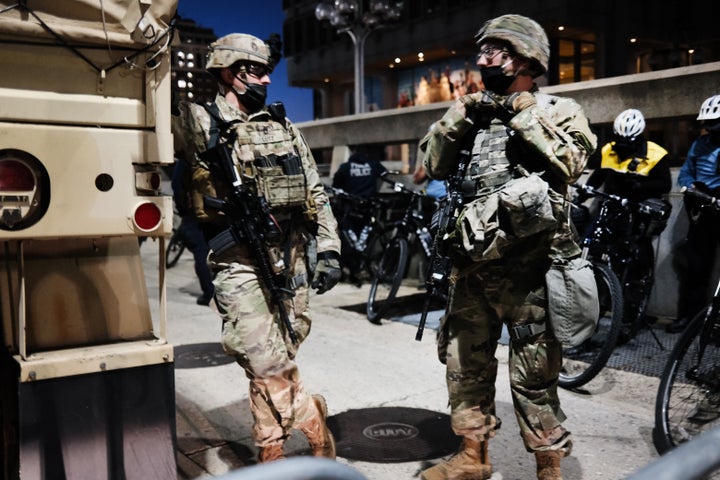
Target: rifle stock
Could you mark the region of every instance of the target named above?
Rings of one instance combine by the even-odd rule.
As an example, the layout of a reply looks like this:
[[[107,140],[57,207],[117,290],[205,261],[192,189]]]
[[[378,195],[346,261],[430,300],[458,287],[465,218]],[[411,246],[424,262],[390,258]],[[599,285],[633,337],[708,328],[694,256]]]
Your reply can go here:
[[[298,340],[285,307],[284,300],[292,296],[293,292],[279,285],[286,280],[283,275],[274,273],[270,258],[265,243],[265,239],[281,234],[280,229],[269,214],[269,210],[255,194],[244,187],[229,149],[232,142],[228,141],[206,151],[203,157],[209,164],[214,173],[227,182],[231,188],[226,200],[209,197],[204,198],[206,207],[216,209],[226,214],[230,220],[230,227],[207,242],[216,255],[244,241],[248,245],[258,268],[261,281],[270,293],[272,302],[275,306],[293,344],[297,344]]]
[[[448,236],[457,221],[457,216],[462,206],[463,200],[462,183],[470,158],[470,149],[463,148],[459,153],[459,162],[455,174],[448,179],[448,194],[440,210],[438,221],[438,228],[434,237],[431,257],[429,263],[429,269],[426,279],[426,293],[424,305],[415,338],[416,341],[421,341],[425,326],[429,309],[433,298],[440,297],[447,289],[449,285],[449,279],[452,268],[452,260],[449,253],[449,243]]]

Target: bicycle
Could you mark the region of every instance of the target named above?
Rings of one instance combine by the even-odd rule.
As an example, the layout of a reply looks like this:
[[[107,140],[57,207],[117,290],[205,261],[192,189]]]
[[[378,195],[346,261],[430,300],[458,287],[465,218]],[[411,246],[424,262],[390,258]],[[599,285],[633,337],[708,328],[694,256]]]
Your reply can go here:
[[[597,219],[590,234],[582,239],[582,256],[592,262],[597,282],[600,316],[594,334],[581,345],[563,350],[563,364],[559,377],[559,386],[570,389],[582,386],[597,376],[606,364],[624,332],[628,338],[634,337],[640,325],[645,325],[645,314],[654,279],[654,256],[651,249],[641,249],[638,245],[640,235],[649,238],[663,228],[670,212],[653,202],[631,202],[627,199],[606,193],[586,185],[573,185],[591,196],[597,196],[602,199]],[[659,346],[663,348],[656,336],[652,333]]]
[[[694,317],[683,332],[671,351],[661,376],[656,400],[653,442],[657,451],[661,454],[699,435],[720,425],[720,278],[710,304]],[[693,197],[705,208],[720,212],[720,199],[706,194],[694,189],[683,189],[683,193]]]
[[[401,183],[392,181],[383,176],[382,180],[392,185],[395,192],[407,194],[408,202],[401,219],[394,223],[389,239],[385,247],[372,280],[367,305],[366,316],[369,321],[376,324],[380,324],[380,318],[385,313],[396,297],[400,285],[407,271],[409,260],[412,252],[420,250],[426,260],[432,257],[433,240],[428,219],[423,208],[423,199],[432,199],[420,191],[407,188]]]
[[[332,208],[338,222],[341,241],[341,264],[349,270],[351,277],[359,287],[363,276],[372,278],[389,237],[389,232],[381,221],[390,202],[378,197],[366,198],[351,194],[341,189],[326,185],[325,190],[329,195]],[[359,232],[355,231],[361,225]]]
[[[166,268],[171,268],[175,266],[184,252],[186,247],[182,232],[179,223],[173,226],[172,233],[167,245],[165,254]],[[175,218],[178,218],[176,214]]]

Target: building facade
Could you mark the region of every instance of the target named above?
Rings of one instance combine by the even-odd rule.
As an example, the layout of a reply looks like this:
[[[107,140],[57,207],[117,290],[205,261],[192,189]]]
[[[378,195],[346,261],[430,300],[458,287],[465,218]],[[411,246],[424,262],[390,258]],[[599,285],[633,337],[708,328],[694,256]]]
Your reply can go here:
[[[639,0],[595,0],[591,1],[551,0],[540,2],[517,0],[496,1],[478,0],[417,0],[398,2],[383,0],[365,0],[361,6],[357,0],[284,0],[284,43],[290,85],[314,89],[315,95],[315,118],[325,118],[353,113],[354,48],[350,36],[340,32],[327,21],[321,22],[314,16],[318,3],[342,5],[342,10],[356,13],[362,8],[366,15],[383,5],[402,3],[399,20],[371,30],[364,43],[364,112],[448,100],[476,87],[479,76],[474,60],[477,49],[473,38],[484,21],[502,14],[515,13],[526,15],[538,21],[548,33],[551,49],[549,72],[539,81],[540,85],[554,85],[658,70],[720,60],[720,32],[716,27],[718,5],[698,0],[659,2]],[[362,29],[362,20],[358,19],[352,24]]]
[[[205,69],[209,45],[217,39],[216,35],[212,29],[198,26],[193,20],[179,18],[176,22],[177,41],[172,50],[172,62],[171,66],[173,102],[186,101],[200,103],[214,100],[217,89],[215,80]]]

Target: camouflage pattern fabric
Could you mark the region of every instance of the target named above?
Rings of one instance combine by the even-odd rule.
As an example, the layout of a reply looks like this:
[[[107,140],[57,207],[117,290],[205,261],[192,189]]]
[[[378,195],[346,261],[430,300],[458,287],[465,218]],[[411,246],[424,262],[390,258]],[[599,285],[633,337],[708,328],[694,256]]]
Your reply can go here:
[[[268,302],[268,294],[259,280],[251,257],[246,249],[238,247],[220,257],[210,253],[210,267],[217,272],[214,280],[215,292],[214,308],[222,318],[222,344],[225,351],[234,357],[250,379],[249,398],[254,419],[253,436],[257,446],[261,447],[287,438],[291,430],[306,422],[317,413],[311,398],[304,390],[295,361],[297,346],[292,344],[282,323],[276,314],[276,307]],[[285,306],[300,344],[307,336],[312,324],[308,303],[308,287],[306,283],[296,289],[294,297],[285,301]],[[303,245],[299,244],[292,251],[291,274],[295,276],[305,274],[305,258]]]
[[[286,119],[287,129],[290,133],[289,138],[275,143],[265,144],[260,152],[256,152],[249,143],[233,149],[233,155],[242,173],[247,171],[245,165],[252,162],[255,153],[264,155],[288,152],[293,149],[299,153],[306,179],[308,212],[315,217],[309,220],[317,229],[318,252],[329,251],[340,252],[340,242],[337,232],[337,223],[332,213],[329,201],[320,178],[314,158],[301,133],[290,121]],[[203,206],[203,195],[222,198],[221,186],[211,177],[209,167],[198,155],[206,150],[211,123],[209,113],[200,105],[188,103],[180,103],[180,116],[173,117],[173,132],[175,140],[175,151],[183,155],[192,168],[192,199],[196,217],[201,221],[224,222],[223,218],[215,212],[205,210]],[[231,107],[221,95],[217,95],[215,101],[219,108],[222,118],[226,121],[238,121],[242,124],[250,122],[266,122],[269,127],[276,128],[279,124],[271,119],[265,110],[250,116]],[[253,124],[252,130],[257,131],[259,127]]]
[[[262,40],[251,35],[245,34],[233,33],[220,38],[211,44],[206,69],[211,69],[229,67],[239,61],[248,61],[269,65],[271,54],[269,46]]]
[[[530,174],[539,175],[551,188],[551,206],[557,225],[527,236],[515,235],[510,227],[503,230],[502,214],[494,225],[502,241],[502,256],[495,253],[470,257],[460,241],[453,246],[456,258],[453,279],[448,309],[438,333],[438,355],[447,366],[446,374],[453,428],[458,435],[484,440],[493,436],[501,422],[495,415],[496,347],[504,323],[510,330],[517,325],[536,324],[545,325],[547,321],[547,296],[544,276],[554,257],[571,258],[581,253],[567,222],[567,185],[578,178],[596,146],[596,140],[580,107],[574,101],[535,92],[519,113],[484,108],[480,115],[473,108],[473,102],[462,98],[452,106],[421,142],[426,169],[432,178],[444,179],[457,169],[458,153],[463,146],[472,146],[471,160],[463,181],[466,208],[489,199],[499,205],[498,196],[513,179]],[[572,438],[562,425],[565,416],[560,407],[557,391],[557,380],[561,362],[561,346],[548,328],[543,333],[511,339],[509,368],[513,403],[524,444],[529,451],[557,450],[567,454],[571,450]]]
[[[291,432],[320,414],[310,395],[305,392],[295,360],[298,347],[309,333],[312,322],[308,302],[308,281],[302,282],[295,288],[293,297],[285,301],[285,307],[299,341],[297,346],[292,344],[265,287],[259,278],[254,259],[246,246],[238,245],[218,255],[211,251],[208,262],[214,274],[215,301],[213,306],[222,319],[222,344],[226,352],[234,357],[250,380],[250,405],[254,420],[252,432],[256,446],[262,447],[284,441]],[[249,116],[229,105],[219,94],[215,100],[224,121],[235,121],[240,141],[233,147],[233,156],[242,175],[246,174],[256,155],[281,154],[295,151],[300,157],[305,178],[306,203],[303,215],[296,215],[283,208],[270,209],[276,219],[290,226],[291,232],[286,255],[284,247],[281,255],[287,258],[288,278],[307,279],[305,249],[310,231],[315,233],[318,252],[333,251],[339,254],[340,248],[336,222],[310,150],[300,132],[288,121],[284,128],[264,111]],[[182,103],[179,117],[173,118],[173,131],[176,143],[175,148],[191,165],[194,212],[199,221],[221,226],[227,222],[220,213],[203,210],[203,195],[222,198],[224,185],[212,176],[209,167],[199,156],[207,147],[211,123],[209,113],[200,105]],[[264,128],[271,133],[255,146],[252,142]],[[287,129],[288,135],[278,135]]]
[[[487,21],[480,29],[475,37],[477,45],[481,46],[486,42],[494,39],[508,42],[519,55],[535,61],[542,69],[537,71],[538,75],[547,71],[550,51],[548,39],[544,30],[537,22],[527,17],[514,14],[508,14]]]
[[[453,429],[457,435],[470,437],[480,441],[492,438],[501,422],[495,415],[495,385],[498,363],[494,355],[504,322],[510,330],[513,326],[546,322],[546,292],[544,274],[549,265],[547,250],[553,235],[546,235],[539,238],[526,239],[502,260],[489,262],[480,270],[461,276],[452,288],[449,308],[440,328],[439,356],[447,365],[446,375]],[[561,424],[566,418],[560,407],[557,391],[557,380],[561,362],[562,349],[559,343],[547,329],[537,336],[511,341],[509,353],[510,384],[513,403],[522,438],[528,451],[547,450],[559,450],[569,454],[572,444],[572,436]]]

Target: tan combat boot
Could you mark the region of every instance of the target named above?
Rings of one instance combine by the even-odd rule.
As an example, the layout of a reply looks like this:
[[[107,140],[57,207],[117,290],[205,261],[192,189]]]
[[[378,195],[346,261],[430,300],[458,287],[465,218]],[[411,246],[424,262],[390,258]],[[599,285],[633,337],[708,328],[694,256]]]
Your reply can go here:
[[[460,450],[449,459],[423,471],[421,476],[423,480],[485,480],[490,479],[492,472],[492,467],[489,460],[487,441],[477,441],[464,437]]]
[[[539,451],[535,453],[537,468],[537,480],[563,480],[561,474],[560,463],[563,453],[559,451]]]
[[[259,448],[258,459],[258,463],[267,463],[278,460],[284,459],[286,458],[283,451],[284,442],[277,442]]]
[[[306,436],[312,450],[312,455],[316,457],[323,457],[331,459],[336,459],[336,450],[334,438],[326,423],[327,417],[327,407],[325,399],[320,395],[313,395],[312,400],[320,413],[319,416],[310,420],[299,428]]]

